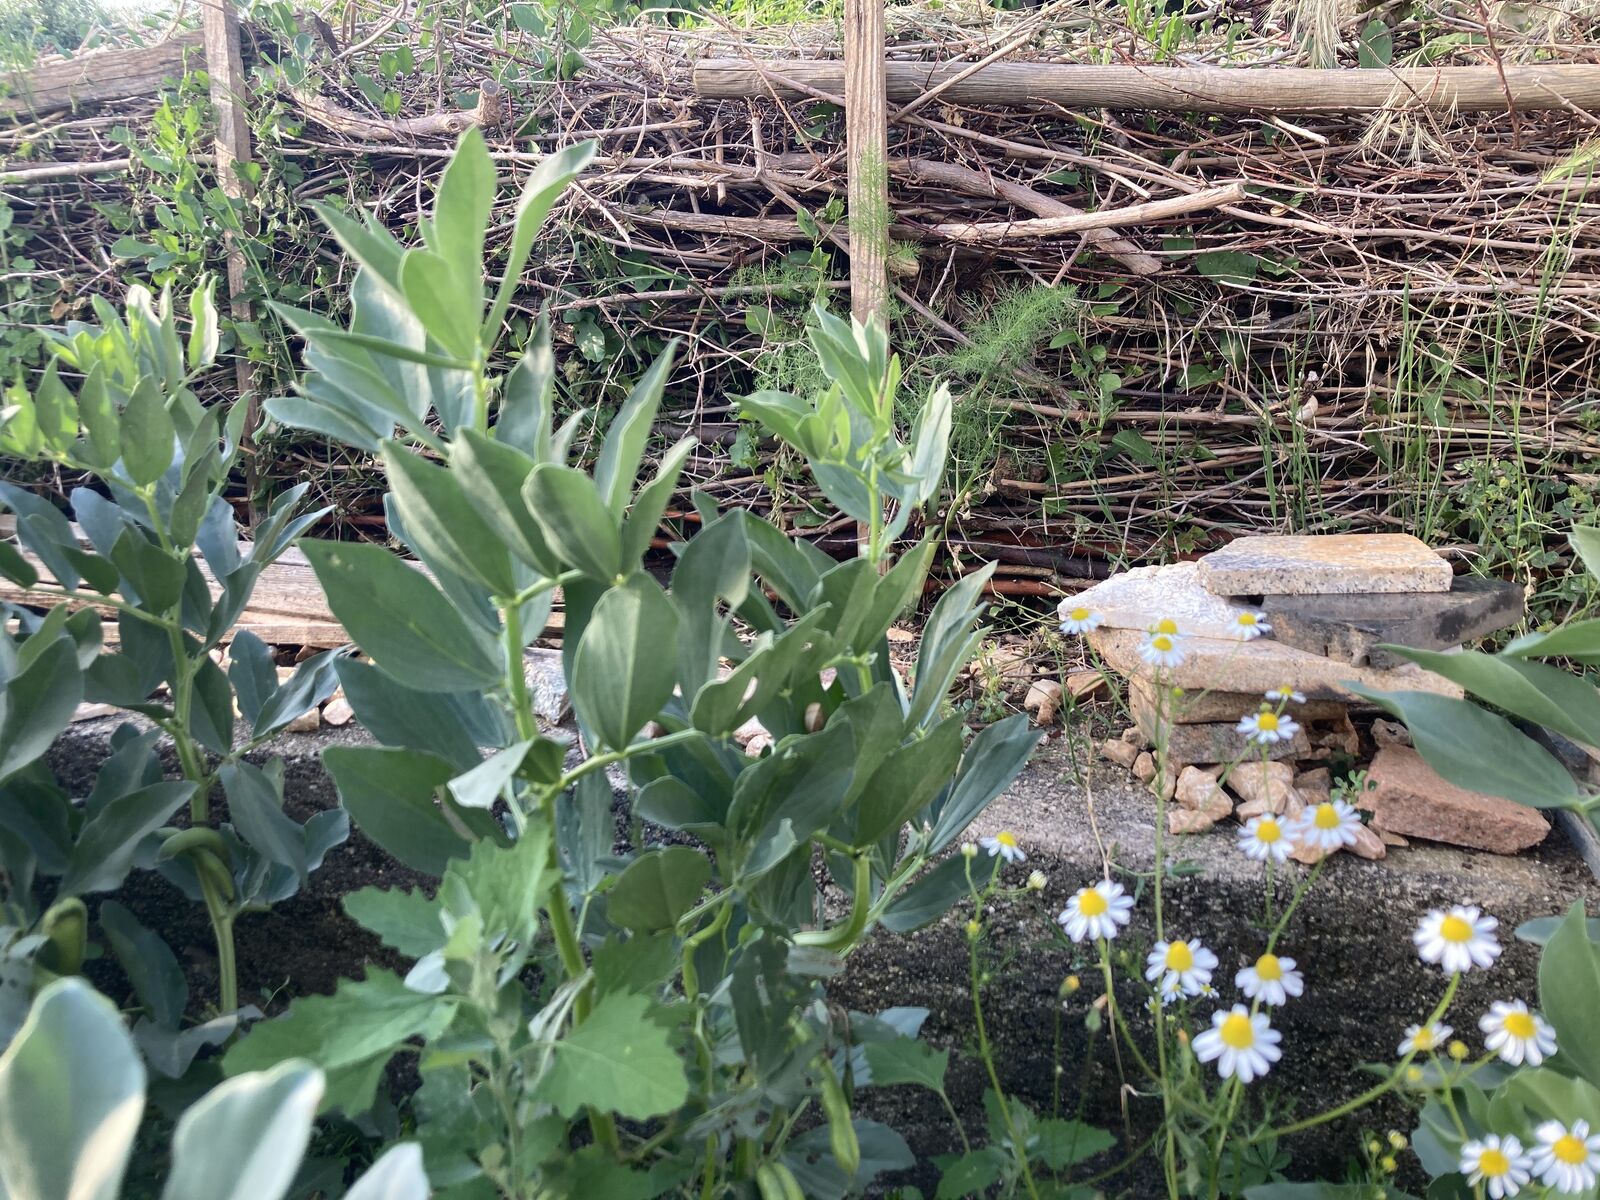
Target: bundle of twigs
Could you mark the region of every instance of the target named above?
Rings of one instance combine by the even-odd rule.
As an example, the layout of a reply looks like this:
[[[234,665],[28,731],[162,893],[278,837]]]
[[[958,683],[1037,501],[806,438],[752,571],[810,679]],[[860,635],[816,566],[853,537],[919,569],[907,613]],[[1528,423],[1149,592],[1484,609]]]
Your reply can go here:
[[[1588,147],[1598,121],[1574,104],[1466,115],[1431,109],[1400,88],[1387,111],[1368,115],[1195,114],[958,105],[948,82],[890,107],[895,340],[920,387],[936,372],[956,376],[958,470],[945,523],[956,571],[977,558],[999,558],[1001,591],[1049,595],[1125,560],[1198,551],[1238,530],[1413,529],[1439,541],[1472,541],[1482,525],[1463,487],[1500,469],[1592,489],[1584,462],[1600,448],[1590,401],[1600,359],[1600,202]],[[400,227],[416,221],[456,127],[483,122],[502,164],[520,173],[557,147],[593,137],[601,149],[527,281],[518,315],[554,314],[580,403],[636,372],[645,349],[682,338],[667,432],[702,437],[691,485],[849,547],[849,529],[738,424],[731,398],[755,386],[803,385],[802,322],[808,304],[840,294],[845,276],[843,123],[827,92],[784,75],[782,63],[836,55],[836,26],[741,31],[702,18],[681,29],[643,23],[596,32],[574,80],[533,79],[551,48],[519,32],[435,26],[427,54],[399,19],[320,38],[308,83],[257,98],[279,113],[270,160],[293,167],[287,199],[345,197]],[[894,58],[959,64],[1108,62],[1149,67],[1296,63],[1300,50],[1271,14],[1221,6],[1189,15],[1180,50],[1152,42],[1164,27],[1129,28],[1126,11],[1057,4],[1010,14],[977,7],[890,9]],[[61,280],[64,306],[112,281],[105,203],[138,205],[139,158],[108,135],[115,124],[139,129],[154,101],[137,99],[106,113],[48,116],[0,132],[0,148],[31,144],[38,167],[13,161],[0,193],[39,232],[34,271]],[[1562,16],[1530,30],[1455,7],[1390,23],[1395,63],[1493,66],[1600,61],[1589,32]],[[362,463],[334,462],[321,447],[279,445],[282,473],[323,472],[357,524],[380,525]],[[398,117],[378,112],[353,82],[362,65],[403,44],[417,52]],[[326,244],[254,251],[281,278],[306,277],[310,304],[338,272]],[[766,94],[717,99],[696,92],[695,65],[713,59],[745,62]],[[290,51],[258,29],[253,58],[268,65]]]

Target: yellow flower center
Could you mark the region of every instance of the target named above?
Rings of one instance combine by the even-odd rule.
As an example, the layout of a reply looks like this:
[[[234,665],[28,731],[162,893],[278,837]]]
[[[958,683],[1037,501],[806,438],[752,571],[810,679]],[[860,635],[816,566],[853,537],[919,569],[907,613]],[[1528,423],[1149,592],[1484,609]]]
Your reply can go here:
[[[1255,967],[1258,978],[1264,981],[1271,982],[1280,981],[1283,977],[1283,971],[1280,960],[1277,956],[1269,953],[1262,956],[1257,960]]]
[[[1473,938],[1473,925],[1466,919],[1456,915],[1449,915],[1441,922],[1439,930],[1440,937],[1447,942],[1458,943],[1467,943]]]
[[[1426,1052],[1432,1050],[1435,1044],[1435,1033],[1430,1027],[1422,1027],[1413,1038],[1413,1042],[1418,1052]]]
[[[1270,818],[1263,818],[1258,825],[1255,836],[1259,842],[1270,845],[1280,840],[1282,836],[1281,826],[1274,820]]]
[[[1154,631],[1159,634],[1172,635],[1177,635],[1179,631],[1177,623],[1173,620],[1169,618],[1163,618],[1157,624]]]
[[[1228,1016],[1221,1025],[1219,1032],[1221,1040],[1229,1047],[1238,1050],[1248,1049],[1254,1045],[1254,1031],[1250,1018],[1245,1014],[1235,1013]]]
[[[1013,832],[1002,830],[996,834],[996,841],[1003,846],[1014,849],[1018,847],[1018,842]]]
[[[1269,732],[1276,731],[1279,727],[1279,719],[1277,715],[1269,711],[1264,711],[1258,714],[1257,723],[1259,730]]]
[[[1577,1165],[1584,1163],[1589,1158],[1586,1143],[1571,1133],[1567,1133],[1555,1141],[1551,1147],[1552,1156],[1564,1164]]]
[[[1505,1175],[1509,1172],[1511,1164],[1506,1154],[1498,1149],[1489,1148],[1483,1151],[1478,1164],[1480,1172],[1486,1177],[1495,1178]]]
[[[1105,914],[1108,910],[1108,903],[1103,895],[1093,888],[1085,888],[1078,893],[1077,900],[1080,914],[1086,917],[1095,917]]]
[[[1325,802],[1318,805],[1314,811],[1313,823],[1318,829],[1329,830],[1337,829],[1342,823],[1342,819],[1337,809],[1332,803]]]
[[[1164,634],[1157,634],[1151,638],[1151,645],[1157,650],[1164,653],[1172,651],[1173,645],[1172,638]]]
[[[1257,624],[1258,619],[1255,613],[1246,612],[1238,615],[1237,622],[1242,626],[1250,627]]]
[[[1071,610],[1070,617],[1072,621],[1080,622],[1088,619],[1091,611],[1083,607],[1079,607]]]
[[[1534,1038],[1536,1033],[1536,1026],[1531,1014],[1523,1012],[1513,1012],[1504,1017],[1504,1029],[1514,1037],[1520,1040],[1526,1040]]]
[[[1178,972],[1186,972],[1192,969],[1194,965],[1194,956],[1187,943],[1183,942],[1178,942],[1170,944],[1166,956],[1166,964],[1168,969]]]

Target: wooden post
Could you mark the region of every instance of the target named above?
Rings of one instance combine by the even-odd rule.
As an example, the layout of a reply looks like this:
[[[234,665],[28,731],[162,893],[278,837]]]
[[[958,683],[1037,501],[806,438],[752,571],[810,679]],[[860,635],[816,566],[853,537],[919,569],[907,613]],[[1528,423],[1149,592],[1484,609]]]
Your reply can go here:
[[[242,59],[239,22],[234,0],[201,0],[203,41],[216,129],[215,146],[216,171],[221,191],[231,200],[246,199],[252,190],[237,168],[251,161],[251,138],[246,105],[248,96]],[[252,439],[259,421],[254,365],[241,356],[236,359],[236,388],[247,404],[245,466],[250,524],[254,526],[256,473]],[[231,316],[236,320],[249,320],[252,308],[247,298],[246,260],[237,229],[225,230],[227,288]]]
[[[889,233],[887,166],[887,98],[886,93],[884,0],[845,0],[844,27],[844,89],[848,167],[848,197],[852,314],[864,322],[881,315],[888,295],[887,265]]]

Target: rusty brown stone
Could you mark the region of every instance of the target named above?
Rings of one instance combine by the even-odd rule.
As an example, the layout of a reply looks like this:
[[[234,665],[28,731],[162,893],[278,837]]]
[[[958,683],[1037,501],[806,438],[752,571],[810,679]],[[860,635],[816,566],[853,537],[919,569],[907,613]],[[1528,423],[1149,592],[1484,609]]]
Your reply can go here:
[[[1550,829],[1546,818],[1533,808],[1502,798],[1461,789],[1439,776],[1413,748],[1390,745],[1379,752],[1368,771],[1369,789],[1356,803],[1373,813],[1373,826],[1380,831],[1504,854],[1516,853],[1542,842]]]

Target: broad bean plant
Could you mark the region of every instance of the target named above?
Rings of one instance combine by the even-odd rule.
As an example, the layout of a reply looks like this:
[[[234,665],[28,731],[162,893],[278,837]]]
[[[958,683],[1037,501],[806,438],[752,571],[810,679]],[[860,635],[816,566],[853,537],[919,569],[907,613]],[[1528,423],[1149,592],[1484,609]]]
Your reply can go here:
[[[71,323],[52,340],[53,357],[31,390],[19,382],[7,389],[0,413],[0,460],[82,480],[67,496],[75,524],[53,504],[16,483],[0,481],[0,502],[11,514],[16,542],[0,541],[0,576],[54,607],[43,618],[21,605],[0,605],[18,632],[0,636],[0,966],[16,987],[0,989],[0,1045],[19,1026],[32,990],[80,968],[95,929],[127,970],[143,1013],[136,1033],[158,1071],[181,1076],[202,1046],[228,1037],[239,1009],[233,931],[235,920],[292,896],[349,830],[345,812],[331,809],[301,825],[283,812],[282,763],[255,754],[274,734],[333,693],[335,652],[310,657],[282,681],[266,646],[246,631],[233,638],[225,670],[219,648],[248,604],[258,577],[320,513],[298,511],[304,486],[277,497],[242,551],[224,489],[240,454],[245,408],[203,408],[190,385],[215,360],[218,315],[208,282],[189,296],[186,336],[170,292],[131,288],[123,313],[97,298],[98,325]],[[184,1029],[190,990],[172,950],[119,902],[103,901],[92,926],[83,898],[118,890],[133,871],[156,871],[207,911],[216,941],[218,992],[205,1024]],[[148,725],[119,727],[87,794],[74,795],[50,773],[44,754],[83,702],[102,703],[143,715]],[[41,914],[36,884],[46,880],[54,902]],[[168,738],[176,761],[170,769],[157,748]],[[212,809],[218,795],[227,797],[226,821]]]
[[[588,145],[547,158],[523,188],[501,283],[488,290],[482,243],[498,179],[478,134],[469,132],[443,175],[420,245],[404,246],[379,225],[327,209],[320,215],[357,265],[347,326],[289,308],[281,313],[303,338],[306,373],[295,394],[267,402],[272,417],[377,453],[387,474],[389,528],[425,570],[380,546],[302,540],[332,608],[363,655],[333,666],[354,712],[379,745],[330,747],[323,758],[356,829],[436,884],[416,891],[365,889],[346,898],[346,911],[413,964],[402,974],[376,968],[253,1028],[223,1058],[230,1075],[305,1057],[327,1075],[323,1106],[355,1118],[371,1108],[396,1054],[414,1058],[420,1081],[408,1113],[437,1194],[455,1197],[726,1195],[844,1197],[912,1159],[897,1132],[851,1115],[852,1091],[870,1082],[860,1047],[906,1036],[897,1014],[847,1014],[828,1002],[823,984],[875,928],[909,931],[936,919],[967,889],[960,859],[936,860],[1023,766],[1037,739],[1020,717],[969,735],[944,698],[976,646],[983,571],[965,577],[934,606],[909,684],[891,666],[885,632],[923,593],[931,541],[892,556],[891,543],[938,487],[949,435],[950,395],[937,390],[904,441],[893,420],[899,369],[882,331],[818,313],[811,338],[831,386],[816,399],[761,394],[745,406],[804,453],[829,497],[869,526],[866,554],[841,564],[747,511],[722,511],[702,496],[661,578],[643,563],[695,443],[681,440],[642,471],[671,361],[670,350],[637,381],[587,463],[575,450],[582,416],[554,423],[555,358],[543,323],[509,374],[488,372],[505,311],[545,214],[593,152]],[[577,742],[537,724],[524,661],[559,592],[564,608],[563,660],[578,728]],[[733,735],[754,718],[772,735],[771,748],[752,757]]]

